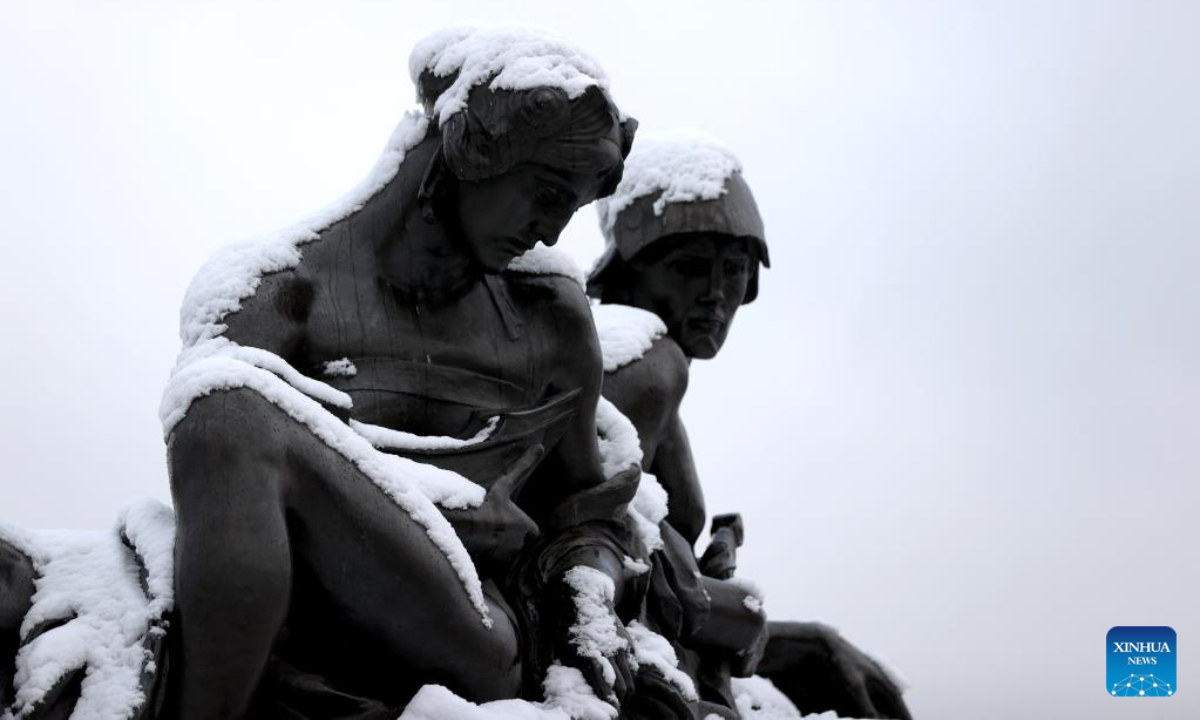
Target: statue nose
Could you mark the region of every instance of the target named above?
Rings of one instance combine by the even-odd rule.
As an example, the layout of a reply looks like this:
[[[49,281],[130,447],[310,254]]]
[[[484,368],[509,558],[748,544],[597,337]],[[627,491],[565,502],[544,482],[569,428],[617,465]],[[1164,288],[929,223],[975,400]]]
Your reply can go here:
[[[719,303],[725,299],[724,288],[724,279],[720,263],[713,262],[709,275],[708,287],[702,298],[702,301],[712,303]]]

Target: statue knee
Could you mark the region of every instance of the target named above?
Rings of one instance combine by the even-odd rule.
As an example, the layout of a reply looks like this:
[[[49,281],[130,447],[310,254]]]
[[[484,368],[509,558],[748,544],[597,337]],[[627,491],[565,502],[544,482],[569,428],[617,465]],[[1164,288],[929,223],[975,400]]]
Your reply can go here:
[[[255,391],[243,387],[211,393],[193,401],[186,414],[174,428],[168,441],[168,452],[172,487],[178,506],[180,498],[193,483],[200,483],[202,493],[213,490],[213,484],[225,479],[236,481],[236,468],[248,464],[252,466],[278,462],[287,445],[280,437],[279,410]]]

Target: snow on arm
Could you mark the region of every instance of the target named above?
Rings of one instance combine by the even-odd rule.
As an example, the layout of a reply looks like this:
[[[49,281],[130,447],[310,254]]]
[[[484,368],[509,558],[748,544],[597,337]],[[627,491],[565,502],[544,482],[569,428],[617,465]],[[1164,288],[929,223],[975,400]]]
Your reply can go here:
[[[636,428],[608,399],[601,397],[598,402],[596,412],[596,426],[599,437],[600,452],[605,477],[610,477],[632,465],[641,464],[642,452]],[[643,472],[634,498],[627,511],[635,530],[647,552],[653,552],[664,547],[658,524],[665,519],[668,513],[668,495],[654,476]]]
[[[605,681],[610,686],[616,682],[616,672],[608,658],[628,648],[628,643],[618,630],[618,621],[611,608],[615,593],[614,581],[602,572],[586,566],[576,566],[565,573],[564,580],[573,592],[572,598],[576,612],[576,622],[569,630],[571,644],[575,646],[579,655],[595,660],[601,665]]]

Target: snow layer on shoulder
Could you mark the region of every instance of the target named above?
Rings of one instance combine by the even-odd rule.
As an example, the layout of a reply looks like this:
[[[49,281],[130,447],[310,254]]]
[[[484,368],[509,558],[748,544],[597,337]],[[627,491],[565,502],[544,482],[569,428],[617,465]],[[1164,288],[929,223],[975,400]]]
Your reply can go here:
[[[409,60],[410,77],[418,87],[421,74],[427,70],[439,77],[456,76],[455,80],[433,103],[434,116],[442,123],[466,107],[469,92],[475,86],[490,81],[487,86],[493,90],[521,90],[539,87],[561,88],[571,99],[581,96],[588,88],[595,86],[608,94],[609,80],[597,61],[570,42],[552,33],[534,28],[508,26],[483,29],[464,27],[450,28],[430,35],[415,45]]]
[[[396,176],[405,154],[425,136],[429,122],[421,113],[407,113],[395,129],[372,170],[360,184],[342,198],[311,217],[260,239],[235,244],[218,251],[199,271],[186,292],[181,311],[180,332],[185,348],[220,335],[227,329],[222,321],[227,315],[240,309],[242,300],[254,294],[264,274],[295,268],[300,262],[302,245],[318,239],[322,231],[356,211]]]
[[[604,371],[611,373],[643,357],[651,348],[656,340],[666,334],[667,330],[662,320],[652,312],[626,305],[601,303],[593,305],[592,310],[603,356]]]
[[[620,212],[640,198],[662,192],[653,205],[655,213],[661,215],[668,203],[714,200],[724,195],[726,181],[736,172],[741,170],[741,163],[731,150],[708,134],[692,130],[676,130],[665,132],[639,134],[625,163],[622,179],[613,195],[596,201],[602,232],[609,235]]]

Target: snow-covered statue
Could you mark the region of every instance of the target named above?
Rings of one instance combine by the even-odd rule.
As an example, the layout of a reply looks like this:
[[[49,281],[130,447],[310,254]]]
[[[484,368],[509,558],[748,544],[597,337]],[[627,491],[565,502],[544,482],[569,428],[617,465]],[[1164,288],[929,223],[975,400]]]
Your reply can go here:
[[[635,424],[641,443],[644,469],[655,476],[669,497],[669,513],[662,529],[663,549],[655,554],[655,571],[670,575],[672,567],[687,567],[707,520],[704,496],[679,410],[687,387],[691,359],[712,359],[722,348],[738,308],[758,297],[760,267],[770,266],[763,223],[736,156],[712,137],[691,130],[640,136],[626,163],[623,179],[613,195],[596,203],[607,245],[589,280],[589,292],[604,303],[593,308],[606,362],[603,396]],[[898,685],[879,665],[826,626],[815,623],[770,622],[768,643],[756,672],[771,679],[804,713],[831,710],[852,717],[909,717]],[[736,706],[739,684],[729,679],[755,671],[761,649],[761,594],[733,575],[743,530],[737,515],[713,518],[713,538],[699,563],[711,604],[708,618],[692,636],[684,632],[676,650],[703,701],[730,708]],[[670,638],[674,607],[689,608],[667,592],[671,600],[651,625]],[[657,601],[652,588],[649,605],[652,615]]]
[[[666,508],[638,490],[640,455],[631,425],[600,401],[603,359],[580,276],[550,248],[575,210],[617,187],[636,124],[616,110],[600,67],[584,53],[551,35],[508,29],[444,32],[417,45],[409,67],[424,109],[400,122],[375,170],[360,188],[318,217],[262,241],[230,247],[204,266],[186,295],[181,320],[184,346],[161,404],[175,511],[154,503],[135,503],[110,534],[60,536],[0,527],[2,695],[5,717],[333,718],[466,717],[493,702],[498,717],[611,718],[639,684],[676,673],[664,640],[639,622],[656,516]]]

